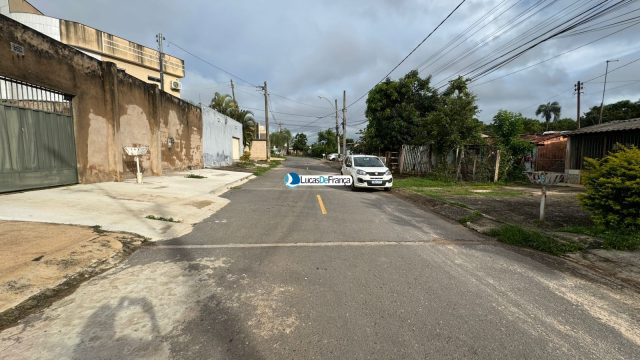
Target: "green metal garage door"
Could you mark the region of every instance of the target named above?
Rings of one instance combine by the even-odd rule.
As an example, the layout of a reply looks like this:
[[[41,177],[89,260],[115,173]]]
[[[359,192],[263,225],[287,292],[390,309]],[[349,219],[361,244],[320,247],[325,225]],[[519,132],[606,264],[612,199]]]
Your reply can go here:
[[[0,192],[5,192],[78,183],[75,147],[73,120],[71,116],[57,113],[14,106],[0,105]],[[23,104],[36,101],[21,100]]]

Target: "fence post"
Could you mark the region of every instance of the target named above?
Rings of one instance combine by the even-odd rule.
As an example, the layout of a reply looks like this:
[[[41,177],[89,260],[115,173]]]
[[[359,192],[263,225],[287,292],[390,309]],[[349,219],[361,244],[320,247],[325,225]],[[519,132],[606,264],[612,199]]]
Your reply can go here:
[[[496,151],[496,162],[494,176],[494,182],[497,182],[499,177],[500,158],[501,153],[499,149],[497,150]]]
[[[399,161],[398,170],[400,174],[404,173],[404,167],[405,149],[405,145],[402,145],[400,152]]]

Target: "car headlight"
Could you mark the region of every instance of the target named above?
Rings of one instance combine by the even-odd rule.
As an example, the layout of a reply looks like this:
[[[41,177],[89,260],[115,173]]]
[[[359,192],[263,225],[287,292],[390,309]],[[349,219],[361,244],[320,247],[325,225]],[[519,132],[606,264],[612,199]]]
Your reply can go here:
[[[386,175],[388,176],[393,174],[391,172],[390,170],[387,170],[385,174]]]
[[[367,175],[367,173],[363,170],[358,169],[356,172],[358,175]]]

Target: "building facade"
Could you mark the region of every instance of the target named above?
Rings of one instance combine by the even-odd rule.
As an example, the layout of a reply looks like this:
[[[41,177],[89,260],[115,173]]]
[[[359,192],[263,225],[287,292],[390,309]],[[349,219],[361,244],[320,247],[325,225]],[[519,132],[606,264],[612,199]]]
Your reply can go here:
[[[116,64],[117,68],[143,81],[159,85],[160,71],[160,53],[156,50],[77,22],[55,18],[47,16],[25,0],[0,0],[0,14],[7,16],[56,40],[73,47],[99,60]],[[184,61],[176,57],[164,54],[164,91],[180,98],[181,80],[185,75]]]

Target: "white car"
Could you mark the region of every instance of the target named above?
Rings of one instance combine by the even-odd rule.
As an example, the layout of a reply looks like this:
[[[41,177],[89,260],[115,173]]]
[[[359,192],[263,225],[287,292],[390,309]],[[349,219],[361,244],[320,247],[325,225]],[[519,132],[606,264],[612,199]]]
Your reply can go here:
[[[342,163],[341,175],[349,175],[353,178],[352,185],[352,190],[359,188],[374,188],[383,189],[390,192],[393,184],[393,178],[391,172],[378,157],[369,155],[348,155]]]
[[[335,153],[330,153],[332,154],[327,155],[327,159],[330,161],[337,161],[339,158],[339,154]]]

